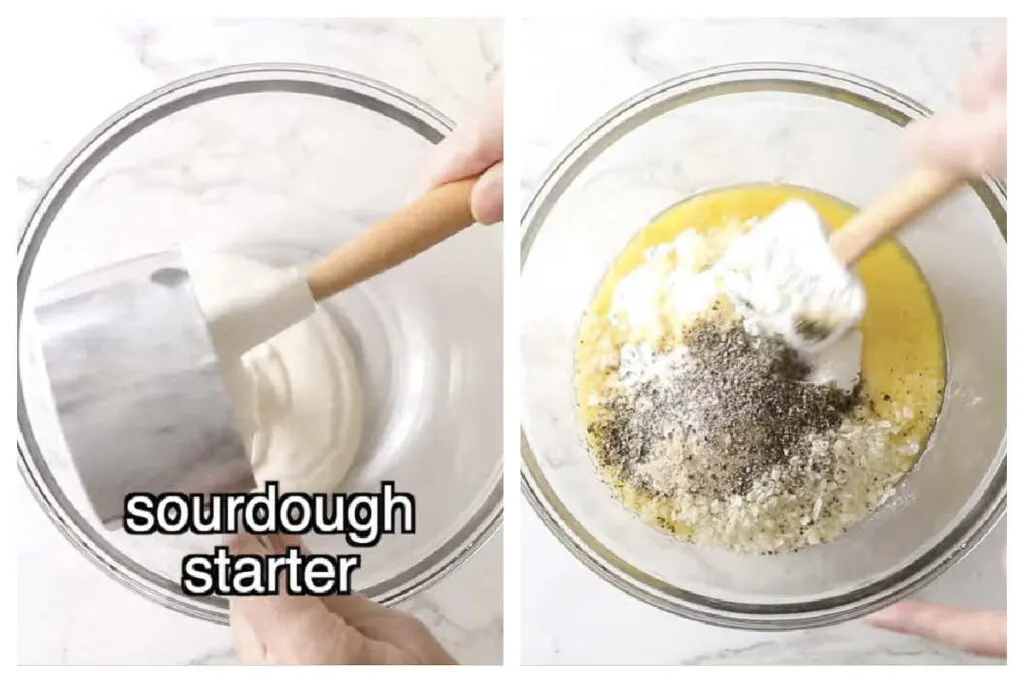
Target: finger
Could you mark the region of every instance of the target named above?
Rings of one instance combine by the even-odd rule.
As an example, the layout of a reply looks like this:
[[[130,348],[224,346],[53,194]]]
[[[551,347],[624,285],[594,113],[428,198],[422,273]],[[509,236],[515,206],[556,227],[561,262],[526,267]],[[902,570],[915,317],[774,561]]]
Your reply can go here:
[[[302,553],[309,552],[299,536],[276,534],[260,537],[247,534],[240,534],[232,540],[232,553],[237,554],[250,554],[264,556],[286,552],[288,547],[298,547]],[[348,621],[350,617],[358,618],[377,609],[382,609],[374,602],[360,595],[315,597],[311,596],[289,596],[284,597],[304,597],[306,602],[315,601],[321,603],[327,610]],[[249,602],[243,602],[242,610],[239,614],[248,618],[257,607],[244,607]],[[259,608],[272,610],[273,606],[266,603],[260,603]],[[279,586],[285,586],[286,576],[280,576],[278,582]],[[296,600],[288,601],[288,605],[297,605]]]
[[[264,545],[270,541],[264,541],[264,537],[244,531],[240,531],[239,533],[229,536],[228,541],[230,552],[235,555],[242,554],[250,554],[264,556],[270,553],[267,545]]]
[[[302,554],[310,552],[304,543],[301,535],[279,534],[271,534],[264,537],[275,553],[282,554],[286,553],[289,548],[295,548]]]
[[[901,633],[915,635],[948,645],[967,652],[985,656],[1006,657],[1006,612],[972,612],[946,606],[907,601],[882,610],[868,617],[868,622],[877,627]]]
[[[314,596],[299,596],[283,592],[275,595],[236,597],[230,600],[230,613],[232,632],[241,658],[253,663],[272,664],[283,663],[360,664],[398,662],[394,652],[395,648],[384,643],[368,641],[356,628],[345,619],[345,615],[356,613],[355,606],[365,602],[375,605],[364,598],[348,598],[347,609],[331,608],[327,600]],[[277,534],[264,537],[265,543],[253,535],[241,534],[232,540],[234,552],[264,556],[285,551],[289,547],[304,548],[300,537]],[[278,586],[283,586],[287,578],[279,578]]]
[[[333,596],[324,600],[325,604],[368,640],[367,646],[371,645],[385,647],[389,644],[407,652],[416,653],[423,663],[457,663],[420,620],[410,614],[380,605],[362,596]]]
[[[964,106],[969,109],[979,109],[985,107],[996,98],[1005,97],[1006,91],[1007,65],[1007,56],[1005,43],[999,43],[988,47],[968,70],[965,75],[962,87],[962,101]]]
[[[458,126],[454,132],[438,145],[426,175],[428,188],[481,174],[503,158],[503,85],[500,77],[491,86],[482,106],[469,122]]]
[[[426,175],[428,187],[434,187],[480,174],[502,158],[503,153],[500,129],[496,131],[482,122],[474,122],[456,130],[438,146]]]
[[[273,555],[286,555],[291,548],[297,549],[300,555],[308,553],[308,549],[299,535],[277,534],[256,535],[243,532],[236,535],[229,541],[229,548],[233,555],[245,554],[265,557]],[[287,566],[281,566],[277,577],[277,585],[283,593],[288,584],[288,575]]]
[[[305,543],[302,535],[287,534],[283,533],[253,534],[243,531],[228,537],[229,545],[233,553],[244,552],[235,548],[245,548],[245,552],[251,553],[256,552],[263,555],[287,553],[289,548],[295,548],[302,554],[309,553],[309,548]]]
[[[267,663],[267,652],[266,645],[249,624],[243,615],[239,614],[237,601],[232,600],[229,605],[229,614],[230,628],[238,662],[243,665],[262,665]]]
[[[1002,176],[1006,173],[1006,108],[996,105],[982,112],[960,112],[938,116],[916,122],[907,129],[908,141],[913,155],[923,164],[936,166],[975,177],[990,173]]]
[[[361,632],[365,632],[364,627],[373,623],[390,614],[390,610],[359,594],[354,593],[350,595],[338,595],[326,596],[321,600],[327,609]],[[372,637],[377,634],[366,633]]]
[[[476,183],[473,188],[471,198],[471,209],[474,217],[479,223],[487,225],[499,222],[503,219],[503,163],[499,162],[487,170]]]
[[[285,554],[290,547],[297,548],[301,554],[309,552],[300,536],[284,534],[268,534],[262,535],[240,532],[229,537],[229,548],[233,554],[255,554],[263,556],[274,554]]]
[[[294,595],[288,593],[283,589],[287,584],[287,570],[282,567],[277,584],[282,591],[273,595],[247,596],[235,597],[231,599],[232,615],[244,621],[258,639],[265,643],[268,637],[275,635],[287,625],[293,625],[316,618],[322,613],[326,614],[326,609],[316,596]],[[232,537],[230,546],[233,554],[238,555],[242,554],[262,556],[266,556],[277,553],[274,549],[268,549],[256,535],[244,533]],[[281,539],[271,536],[270,544],[281,544]]]

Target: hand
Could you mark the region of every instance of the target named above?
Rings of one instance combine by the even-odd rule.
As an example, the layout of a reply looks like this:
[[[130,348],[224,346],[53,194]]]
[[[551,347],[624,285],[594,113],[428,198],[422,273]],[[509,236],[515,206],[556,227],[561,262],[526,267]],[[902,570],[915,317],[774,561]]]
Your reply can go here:
[[[334,596],[326,597],[283,595],[232,598],[230,602],[230,623],[240,664],[290,665],[457,664],[419,621],[410,615],[381,606],[361,596]],[[242,534],[232,540],[232,552],[265,555],[270,553],[254,535]],[[287,546],[301,547],[301,541],[293,537],[274,536],[268,539],[274,547],[273,553],[287,552]]]
[[[480,112],[466,124],[461,125],[438,146],[432,169],[428,176],[428,188],[482,174],[472,190],[471,208],[474,218],[481,224],[491,224],[501,221],[503,213],[503,84],[500,78],[491,85]]]
[[[1007,658],[1007,611],[969,611],[947,606],[911,601],[904,601],[875,613],[867,618],[868,622],[877,627],[901,633],[915,635],[939,642],[970,653],[985,656]]]
[[[916,122],[908,128],[909,141],[913,152],[919,162],[975,176],[990,174],[1005,178],[1007,170],[1007,48],[1003,45],[986,52],[968,72],[963,83],[960,110]]]

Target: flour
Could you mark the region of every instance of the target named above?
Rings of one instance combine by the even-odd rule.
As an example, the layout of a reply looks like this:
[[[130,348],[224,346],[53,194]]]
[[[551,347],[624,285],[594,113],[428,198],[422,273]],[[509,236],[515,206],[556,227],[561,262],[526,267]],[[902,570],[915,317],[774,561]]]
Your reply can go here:
[[[752,553],[772,553],[790,551],[832,539],[892,494],[892,487],[901,475],[900,459],[904,454],[886,449],[894,425],[872,418],[857,393],[806,381],[810,368],[779,336],[753,336],[735,319],[730,322],[703,319],[684,332],[681,344],[660,353],[643,344],[622,346],[617,374],[601,410],[586,428],[591,451],[604,472],[654,503],[657,524],[695,541]]]
[[[646,264],[639,267],[620,283],[614,294],[612,318],[613,324],[626,325],[639,331],[650,332],[658,325],[662,300],[661,283],[663,277],[653,265]]]
[[[719,233],[704,235],[693,229],[684,231],[673,242],[647,249],[645,262],[621,280],[614,291],[609,319],[613,325],[630,331],[630,341],[648,358],[658,340],[696,321],[720,296],[729,296],[751,335],[780,335],[799,351],[811,368],[806,381],[851,391],[860,381],[862,335],[855,325],[863,314],[866,299],[860,284],[841,267],[835,272],[835,260],[820,266],[821,226],[815,211],[804,204],[791,201],[760,223],[727,226]],[[826,341],[809,343],[801,338],[794,344],[795,331],[791,322],[802,315],[822,318],[820,311],[833,311],[835,324]],[[768,250],[766,257],[755,256],[761,248]],[[809,242],[806,247],[795,247],[795,243]]]

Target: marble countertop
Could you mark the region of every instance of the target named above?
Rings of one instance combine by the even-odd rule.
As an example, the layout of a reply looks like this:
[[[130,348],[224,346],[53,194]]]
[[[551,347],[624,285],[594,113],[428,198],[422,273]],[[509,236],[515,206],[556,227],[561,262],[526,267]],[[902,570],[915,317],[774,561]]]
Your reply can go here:
[[[77,20],[73,22],[19,21],[21,72],[15,94],[20,104],[12,113],[19,118],[15,154],[17,175],[18,223],[58,162],[101,121],[132,100],[176,78],[223,65],[252,62],[299,62],[329,65],[380,80],[418,97],[457,121],[473,107],[503,58],[501,22],[486,20],[221,20],[211,21]],[[176,614],[129,591],[83,558],[51,524],[19,478],[16,505],[18,524],[18,661],[22,663],[119,664],[231,663],[233,655],[229,629]],[[461,663],[500,663],[502,659],[502,537],[500,533],[456,573],[401,607],[419,616]]]
[[[741,20],[580,22],[547,20],[525,22],[518,33],[532,47],[517,51],[517,71],[536,102],[558,103],[548,107],[517,106],[514,111],[524,168],[519,187],[525,202],[561,149],[601,115],[631,95],[682,72],[723,63],[750,61],[801,61],[851,71],[886,84],[937,108],[956,99],[957,74],[972,52],[1006,29],[1003,21],[951,20],[745,21]],[[530,664],[734,664],[773,663],[800,664],[896,664],[977,663],[978,659],[915,638],[888,633],[857,623],[810,631],[777,634],[736,631],[691,622],[647,606],[612,587],[577,561],[549,532],[529,506],[524,504],[522,531],[522,662]],[[1004,522],[968,558],[922,592],[923,599],[981,608],[1005,606],[1006,592],[1001,559],[1006,537]]]

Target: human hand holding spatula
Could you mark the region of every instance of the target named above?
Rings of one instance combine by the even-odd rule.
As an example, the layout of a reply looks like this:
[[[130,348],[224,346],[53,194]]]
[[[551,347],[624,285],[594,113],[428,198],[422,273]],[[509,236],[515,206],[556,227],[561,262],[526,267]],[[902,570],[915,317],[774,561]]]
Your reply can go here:
[[[339,247],[304,271],[300,271],[262,283],[255,283],[245,297],[203,306],[215,346],[221,356],[238,356],[312,314],[315,304],[398,265],[447,239],[475,222],[471,208],[471,197],[478,178],[473,177],[445,184],[428,190],[409,204],[375,224],[355,238]]]

